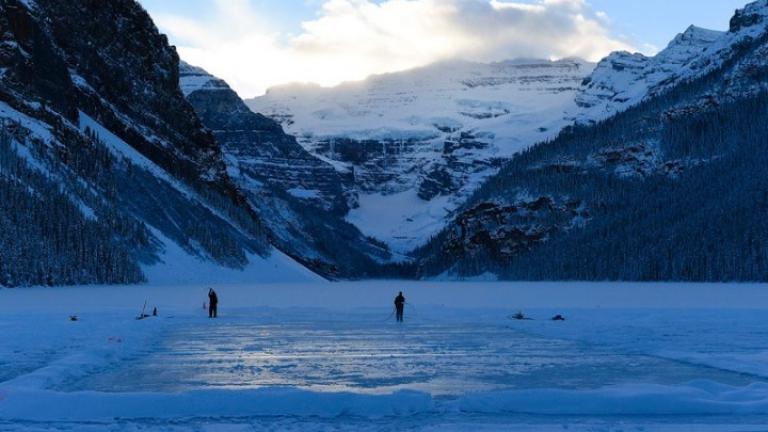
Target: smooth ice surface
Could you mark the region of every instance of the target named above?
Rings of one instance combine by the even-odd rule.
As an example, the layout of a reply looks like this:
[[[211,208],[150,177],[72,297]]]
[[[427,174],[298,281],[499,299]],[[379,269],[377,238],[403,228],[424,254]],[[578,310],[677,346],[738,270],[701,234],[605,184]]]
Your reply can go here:
[[[318,283],[219,286],[221,318],[209,321],[202,308],[207,286],[78,287],[50,289],[0,290],[0,301],[6,312],[0,319],[0,431],[11,430],[468,430],[670,430],[763,430],[768,421],[768,292],[765,285],[428,283],[378,282],[333,284]],[[393,323],[390,302],[399,289],[408,297],[405,325]],[[158,318],[135,321],[144,301],[161,312]],[[535,320],[515,321],[509,317],[520,309]],[[549,321],[554,314],[565,314],[566,322]],[[68,321],[74,313],[80,321]]]

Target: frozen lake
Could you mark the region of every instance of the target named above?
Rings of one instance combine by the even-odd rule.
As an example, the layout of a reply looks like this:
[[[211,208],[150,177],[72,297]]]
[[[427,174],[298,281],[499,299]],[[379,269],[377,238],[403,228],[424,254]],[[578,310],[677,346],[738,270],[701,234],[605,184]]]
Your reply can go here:
[[[375,314],[338,316],[336,321],[308,312],[299,317],[251,314],[223,318],[213,322],[204,319],[180,321],[144,356],[124,362],[114,369],[91,375],[76,383],[68,383],[61,390],[92,390],[108,392],[183,392],[201,389],[241,389],[271,387],[293,387],[309,391],[387,394],[399,390],[423,391],[439,397],[460,396],[468,392],[541,388],[581,389],[628,383],[682,384],[702,377],[731,385],[745,385],[755,379],[748,375],[611,347],[536,335],[536,326],[509,321],[465,322],[443,318],[414,318],[404,325],[372,321]],[[551,333],[557,333],[557,327],[567,327],[567,323],[550,323]]]
[[[158,430],[510,430],[652,430],[768,430],[768,310],[762,286],[531,284],[372,284],[241,287],[221,287],[221,318],[209,321],[201,308],[204,287],[69,288],[52,290],[0,291],[0,301],[13,307],[0,321],[0,431],[112,430],[117,431]],[[136,322],[134,310],[122,304],[148,297],[160,307],[160,317]],[[409,299],[404,325],[395,324],[388,305],[398,289],[404,289]],[[514,321],[510,316],[521,309],[535,321]],[[565,314],[566,322],[550,321],[555,314]],[[321,306],[319,299],[338,299]],[[67,320],[75,312],[80,321]]]

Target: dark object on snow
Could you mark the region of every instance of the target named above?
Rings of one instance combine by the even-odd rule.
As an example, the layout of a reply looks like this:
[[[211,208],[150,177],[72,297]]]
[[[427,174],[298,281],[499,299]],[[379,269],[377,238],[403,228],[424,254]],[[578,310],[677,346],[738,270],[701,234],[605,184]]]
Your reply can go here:
[[[71,315],[70,317],[69,315],[69,320],[73,322],[79,321],[79,317],[76,315]]]
[[[552,318],[552,321],[565,321],[565,317],[559,314]]]
[[[519,312],[515,314],[509,317],[511,318],[509,319],[521,321],[525,321],[532,320],[532,318],[527,317],[521,312]]]
[[[216,292],[210,287],[208,295],[209,299],[209,318],[217,318],[218,297]]]
[[[154,307],[153,310],[152,315],[145,313],[146,307],[146,300],[145,303],[142,309],[142,311],[136,319],[141,320],[152,317],[156,317],[158,316],[157,307]]]
[[[398,296],[395,298],[394,302],[396,310],[396,314],[397,322],[404,322],[404,308],[406,301],[404,296],[401,291]]]
[[[138,320],[142,320],[149,317],[150,316],[145,313],[146,309],[146,306],[147,302],[145,299],[145,302],[140,313],[137,317],[136,319]]]

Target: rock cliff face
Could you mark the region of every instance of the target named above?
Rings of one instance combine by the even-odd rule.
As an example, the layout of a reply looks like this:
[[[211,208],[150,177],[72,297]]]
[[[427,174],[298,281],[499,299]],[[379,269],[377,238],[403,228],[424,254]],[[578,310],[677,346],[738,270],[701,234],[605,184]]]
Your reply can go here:
[[[167,259],[167,251],[179,249],[200,260],[238,269],[269,254],[271,248],[263,224],[227,172],[223,154],[212,133],[204,127],[179,88],[179,61],[176,53],[135,0],[96,1],[0,0],[0,164],[0,179],[5,200],[0,215],[0,261],[14,265],[0,265],[0,285],[137,282],[143,279],[143,270]]]
[[[742,9],[737,10],[730,22],[730,27],[729,31],[732,33],[739,33],[743,31],[753,29],[761,25],[765,26],[765,22],[768,17],[768,3],[764,0],[759,0],[748,4]]]
[[[349,210],[343,186],[343,179],[332,166],[307,152],[273,120],[251,111],[233,90],[223,81],[210,75],[202,69],[182,63],[180,87],[206,127],[210,128],[223,150],[229,174],[233,180],[245,193],[251,206],[257,209],[269,231],[273,241],[282,250],[309,267],[329,277],[358,276],[372,271],[377,263],[388,260],[390,255],[385,247],[364,237],[358,230],[343,219]]]
[[[446,243],[446,252],[452,256],[467,259],[489,256],[498,261],[507,261],[540,245],[556,234],[584,224],[589,218],[589,211],[578,201],[556,202],[552,197],[544,196],[534,199],[530,198],[516,200],[513,204],[505,205],[488,202],[480,204],[461,213],[455,220]]]
[[[286,190],[295,197],[326,210],[342,215],[348,211],[347,201],[344,194],[342,178],[331,165],[310,154],[296,142],[295,138],[286,134],[277,122],[250,110],[234,91],[223,81],[210,75],[203,70],[183,63],[181,67],[181,87],[186,97],[206,126],[211,130],[226,155],[230,173],[242,186],[258,182],[267,183],[276,188]]]
[[[68,120],[77,123],[78,110],[98,114],[95,118],[107,127],[124,129],[125,139],[133,146],[168,171],[188,179],[202,178],[216,184],[225,177],[220,150],[178,90],[178,56],[141,7],[131,0],[62,2],[46,0],[30,2],[9,1],[4,3],[3,64],[8,68],[3,79],[7,86],[22,93],[34,93],[47,101]]]

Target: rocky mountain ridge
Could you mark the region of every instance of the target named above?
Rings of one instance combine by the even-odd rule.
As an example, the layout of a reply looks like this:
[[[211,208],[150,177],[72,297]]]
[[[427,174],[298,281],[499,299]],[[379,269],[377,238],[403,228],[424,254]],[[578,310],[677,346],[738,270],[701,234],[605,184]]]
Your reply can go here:
[[[766,18],[768,14],[768,4],[762,0],[749,4],[735,14],[731,21],[729,32],[720,32],[692,26],[675,38],[666,49],[652,57],[624,52],[613,53],[599,63],[591,76],[586,80],[576,99],[578,108],[574,113],[577,122],[584,124],[599,122],[640,103],[644,100],[664,93],[681,83],[698,78],[723,66],[729,59],[739,54],[740,47],[763,35]]]

